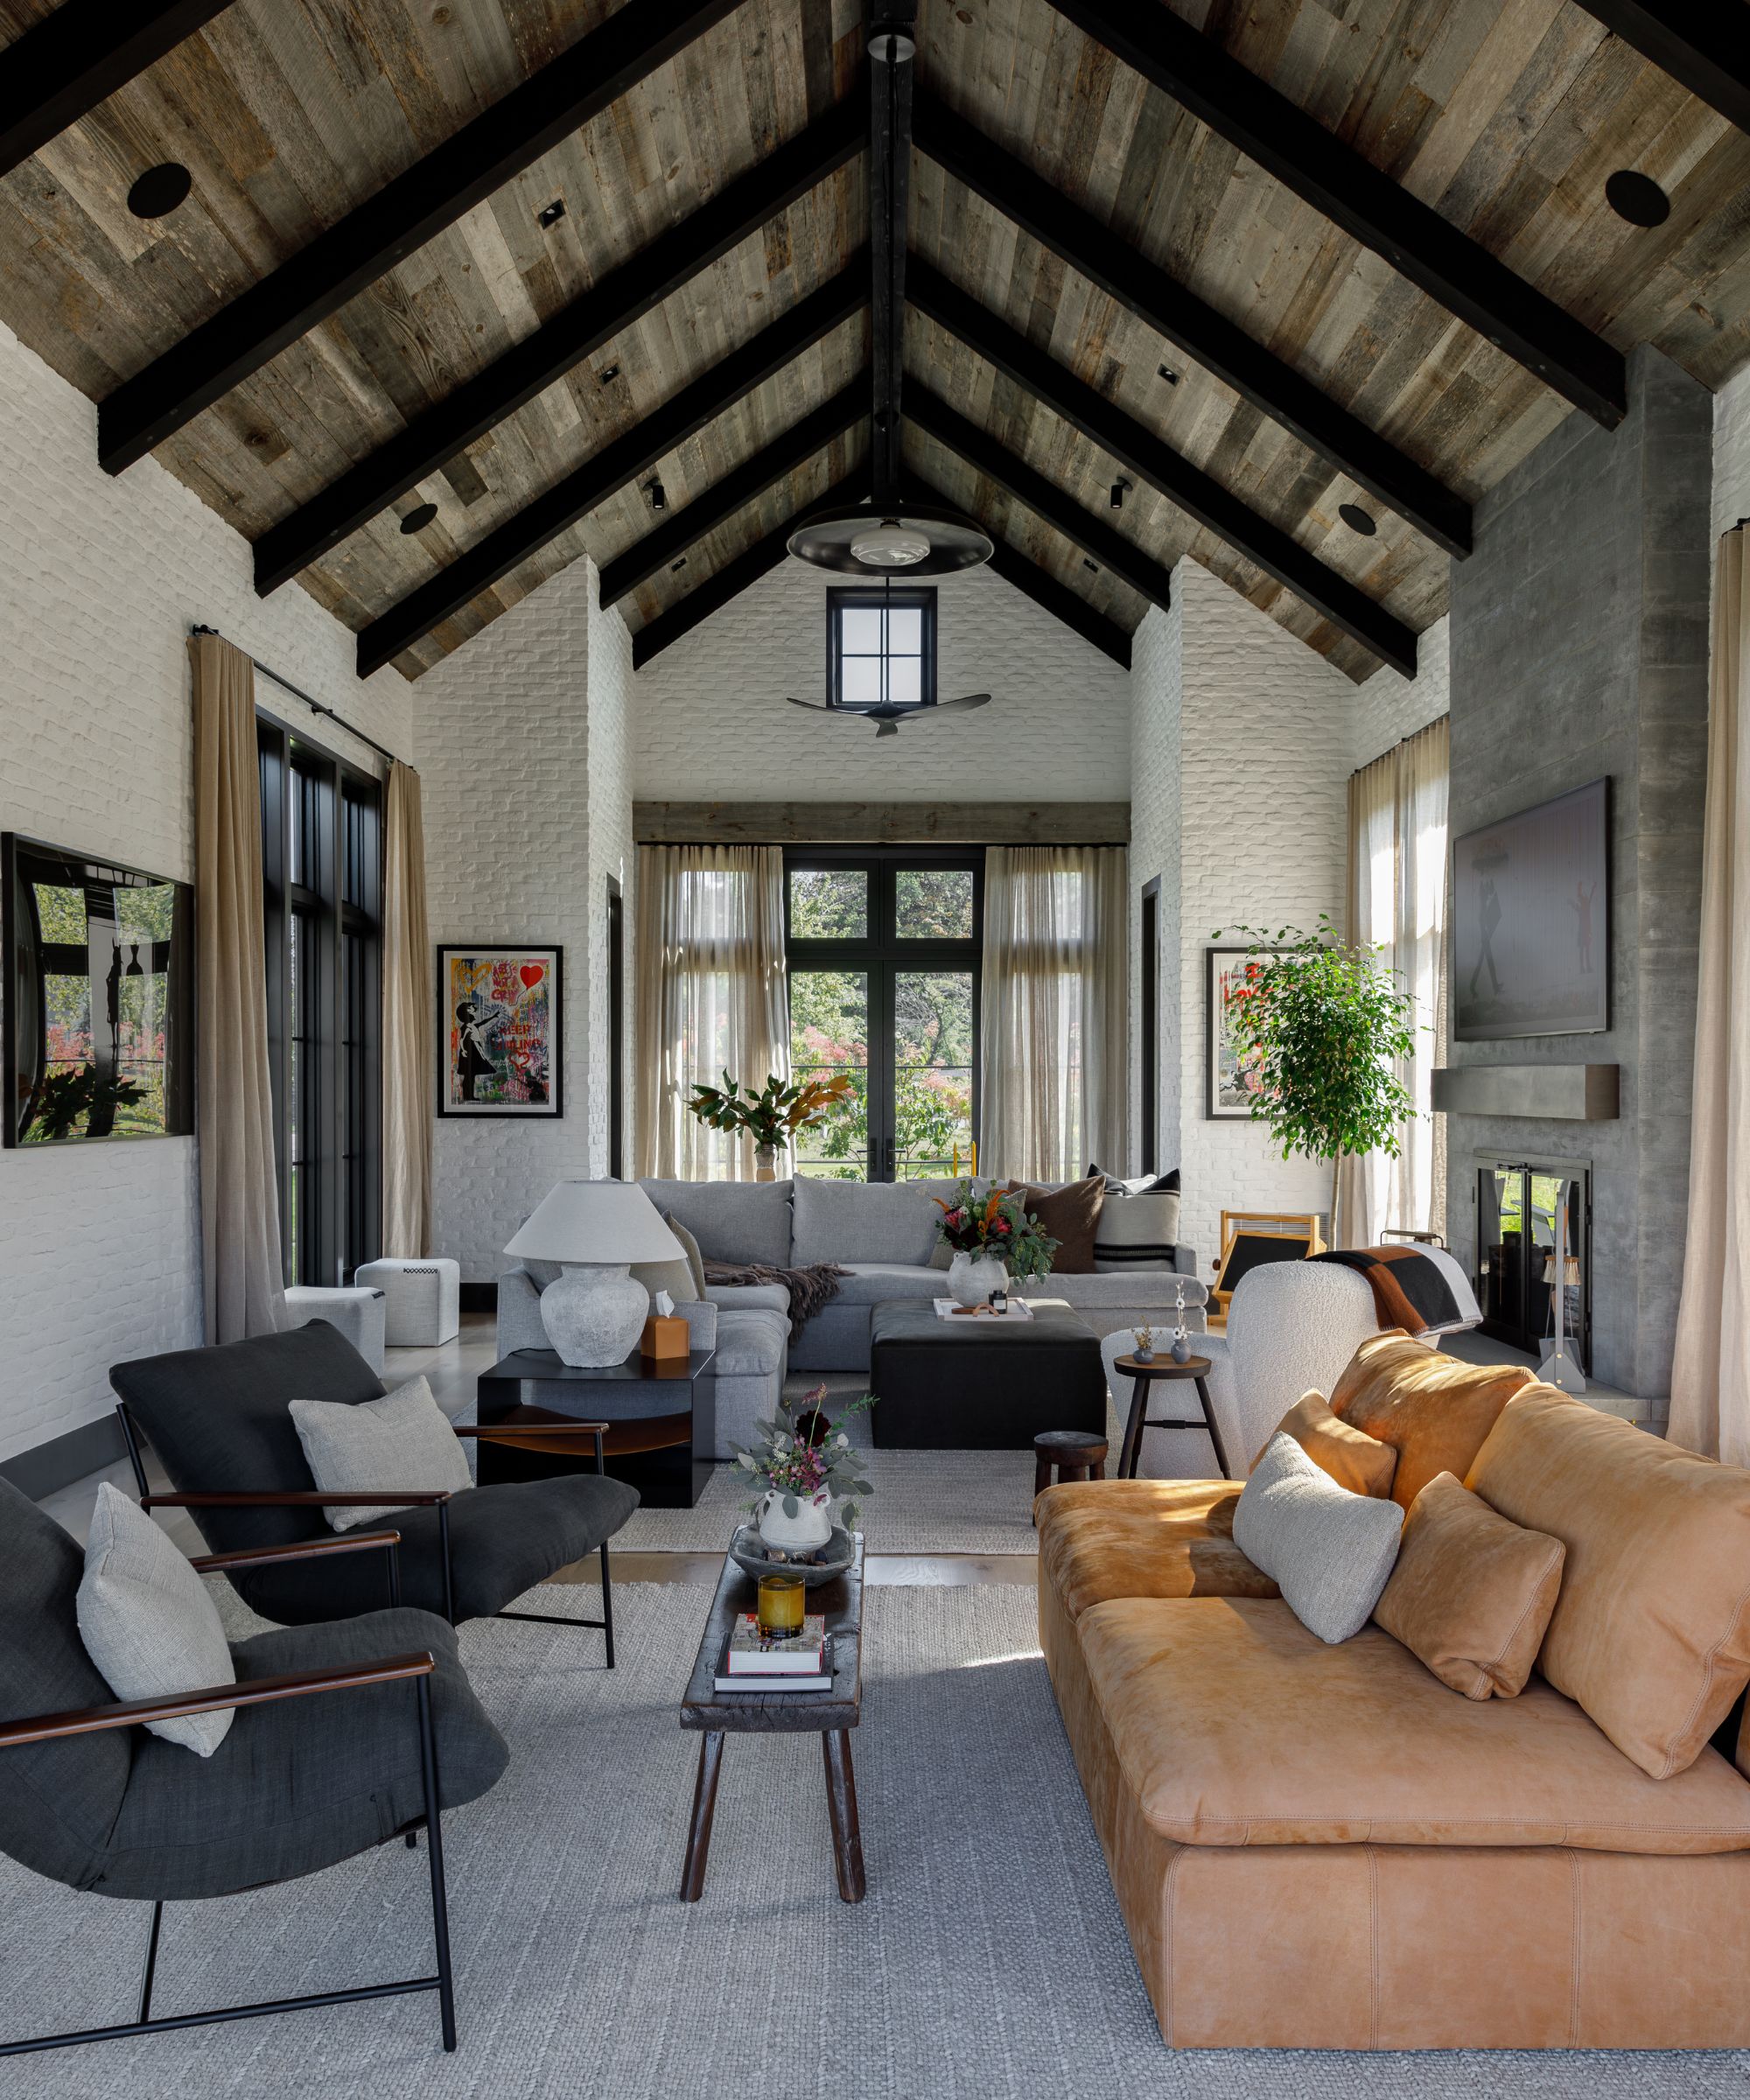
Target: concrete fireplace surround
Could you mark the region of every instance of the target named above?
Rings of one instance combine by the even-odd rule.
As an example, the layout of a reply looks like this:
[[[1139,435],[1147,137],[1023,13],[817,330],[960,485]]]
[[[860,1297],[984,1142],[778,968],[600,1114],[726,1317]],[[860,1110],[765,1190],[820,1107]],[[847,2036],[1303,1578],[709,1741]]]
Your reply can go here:
[[[1620,1068],[1620,1116],[1607,1122],[1457,1114],[1448,1116],[1449,1238],[1462,1259],[1475,1264],[1475,1152],[1591,1160],[1593,1172],[1592,1373],[1627,1393],[1660,1402],[1668,1393],[1684,1249],[1706,755],[1712,396],[1659,353],[1642,346],[1629,357],[1629,415],[1614,433],[1575,413],[1476,507],[1475,553],[1452,565],[1451,833],[1456,836],[1607,774],[1611,782],[1611,1024],[1606,1033],[1447,1045],[1448,1065],[1615,1063]]]

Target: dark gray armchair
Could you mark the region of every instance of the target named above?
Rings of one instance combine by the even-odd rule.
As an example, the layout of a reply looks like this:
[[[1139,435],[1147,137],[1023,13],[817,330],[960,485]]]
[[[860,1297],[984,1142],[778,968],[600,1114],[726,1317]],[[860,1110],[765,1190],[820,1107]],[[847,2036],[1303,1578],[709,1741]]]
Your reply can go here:
[[[605,1630],[607,1667],[614,1665],[608,1541],[639,1506],[637,1492],[602,1472],[602,1424],[568,1424],[567,1431],[592,1442],[597,1470],[534,1481],[480,1486],[464,1494],[379,1492],[327,1495],[316,1491],[288,1407],[293,1397],[354,1404],[381,1396],[386,1389],[363,1358],[326,1321],[287,1332],[118,1364],[110,1371],[144,1507],[187,1507],[207,1544],[220,1551],[334,1537],[322,1511],[335,1505],[395,1506],[406,1600],[454,1622],[495,1615]],[[235,1587],[261,1615],[290,1625],[327,1620],[372,1608],[382,1600],[382,1577],[353,1562],[319,1558],[234,1574]],[[511,1600],[593,1551],[600,1551],[603,1602],[601,1621],[505,1610]],[[137,1443],[143,1429],[173,1485],[172,1494],[150,1494]],[[458,1435],[514,1438],[517,1429],[494,1424],[489,1432],[458,1425]],[[549,1422],[537,1433],[550,1439],[558,1431]]]
[[[379,1996],[436,1991],[445,2049],[456,2047],[440,1813],[484,1795],[507,1767],[508,1748],[477,1701],[458,1661],[453,1629],[430,1613],[401,1606],[319,1625],[280,1628],[231,1645],[239,1682],[154,1701],[118,1703],[83,1648],[75,1614],[84,1558],[74,1539],[10,1485],[0,1480],[0,1851],[36,1872],[74,1889],[150,1903],[150,1923],[136,2020],[106,2026],[0,2044],[2,2055]],[[311,1874],[423,1825],[426,1831],[436,1961],[431,1975],[154,2020],[150,2012],[164,1901],[216,1897]],[[359,1564],[396,1559],[393,1530],[195,1560],[193,1566],[237,1575],[246,1564],[298,1558]],[[144,1722],[227,1707],[237,1709],[232,1728],[209,1759],[146,1732]]]

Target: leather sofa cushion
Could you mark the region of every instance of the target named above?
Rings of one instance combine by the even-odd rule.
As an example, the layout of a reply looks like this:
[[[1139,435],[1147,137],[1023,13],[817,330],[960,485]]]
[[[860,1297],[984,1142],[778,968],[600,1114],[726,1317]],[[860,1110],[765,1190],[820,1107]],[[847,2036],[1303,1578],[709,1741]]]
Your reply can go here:
[[[1442,1683],[1472,1699],[1517,1696],[1529,1677],[1558,1595],[1566,1550],[1559,1540],[1506,1520],[1449,1474],[1441,1474],[1424,1488],[1404,1518],[1398,1559],[1373,1613],[1377,1622],[1411,1650]]]
[[[1285,1414],[1274,1432],[1289,1435],[1324,1473],[1351,1493],[1371,1497],[1389,1496],[1398,1457],[1394,1447],[1361,1432],[1333,1413],[1321,1394],[1310,1390]],[[1252,1460],[1253,1471],[1263,1455],[1262,1449]]]
[[[1332,1411],[1363,1432],[1392,1446],[1399,1453],[1390,1494],[1407,1510],[1428,1481],[1444,1471],[1463,1480],[1474,1459],[1510,1396],[1534,1380],[1530,1368],[1519,1366],[1477,1366],[1452,1358],[1396,1329],[1387,1329],[1362,1341],[1329,1396]]]
[[[1319,1642],[1279,1600],[1205,1597],[1161,1600],[1130,1597],[1088,1606],[1075,1624],[1076,1640],[1124,1780],[1151,1829],[1169,1840],[1200,1846],[1363,1844],[1489,1847],[1558,1845],[1617,1852],[1689,1854],[1750,1850],[1750,1786],[1711,1748],[1680,1776],[1657,1783],[1621,1754],[1576,1704],[1536,1677],[1517,1699],[1480,1702],[1456,1698],[1404,1648],[1376,1625],[1337,1646]]]
[[[1037,1501],[1040,1583],[1050,1585],[1066,1614],[1074,1621],[1090,1605],[1125,1597],[1160,1599],[1235,1594],[1273,1598],[1278,1586],[1252,1564],[1231,1539],[1232,1513],[1241,1490],[1237,1483],[1212,1480],[1063,1482],[1046,1490]]]
[[[1096,1173],[1078,1181],[1053,1187],[1011,1181],[1004,1185],[1006,1192],[1019,1196],[1026,1213],[1037,1218],[1042,1230],[1060,1242],[1051,1263],[1053,1277],[1095,1273],[1095,1243],[1104,1194],[1104,1176]]]
[[[1539,1384],[1515,1397],[1477,1456],[1466,1484],[1510,1520],[1561,1538],[1568,1554],[1560,1592],[1537,1662],[1544,1676],[1581,1705],[1621,1751],[1656,1779],[1682,1773],[1696,1760],[1750,1677],[1750,1474],[1681,1450]]]

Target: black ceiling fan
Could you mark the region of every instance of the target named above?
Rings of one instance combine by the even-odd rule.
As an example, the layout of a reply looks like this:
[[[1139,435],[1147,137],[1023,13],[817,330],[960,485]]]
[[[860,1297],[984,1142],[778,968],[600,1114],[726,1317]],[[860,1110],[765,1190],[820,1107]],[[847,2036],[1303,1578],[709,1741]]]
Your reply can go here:
[[[926,720],[949,711],[970,710],[985,705],[992,697],[989,692],[980,692],[933,704],[884,704],[871,707],[842,707],[829,703],[789,698],[789,704],[848,720],[875,721],[877,737],[897,736],[900,720]]]

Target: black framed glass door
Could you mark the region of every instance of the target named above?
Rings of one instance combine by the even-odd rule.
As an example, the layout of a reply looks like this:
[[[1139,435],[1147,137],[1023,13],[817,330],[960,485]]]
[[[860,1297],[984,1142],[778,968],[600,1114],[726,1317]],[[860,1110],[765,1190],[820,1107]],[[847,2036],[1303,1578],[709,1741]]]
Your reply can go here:
[[[847,1180],[890,1180],[940,1177],[968,1169],[976,1131],[983,854],[894,849],[836,852],[794,848],[787,852],[787,942],[793,1074],[797,1077],[850,1072],[855,1086],[844,1110],[798,1141],[797,1172]]]

